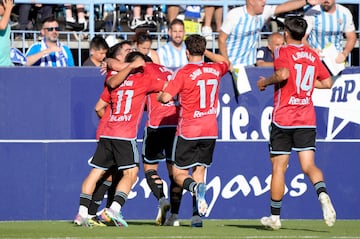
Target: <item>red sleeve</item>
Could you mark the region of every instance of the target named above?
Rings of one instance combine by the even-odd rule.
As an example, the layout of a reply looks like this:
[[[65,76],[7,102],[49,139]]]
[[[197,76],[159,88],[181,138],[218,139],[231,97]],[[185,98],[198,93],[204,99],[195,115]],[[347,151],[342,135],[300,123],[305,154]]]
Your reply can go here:
[[[177,71],[174,76],[173,79],[173,81],[172,79],[164,90],[164,92],[166,92],[170,94],[172,96],[174,96],[178,94],[184,83],[183,81],[184,77],[180,76],[182,75],[181,73]]]
[[[332,76],[330,74],[329,72],[325,66],[320,59],[318,59],[317,64],[318,69],[318,73],[317,80],[324,80]]]
[[[274,55],[274,69],[275,71],[282,68],[288,68],[289,64],[288,59],[286,55],[284,49],[286,48],[282,47],[280,47],[276,49]]]
[[[107,87],[105,87],[100,97],[104,102],[109,103],[110,103],[111,98],[110,93]]]

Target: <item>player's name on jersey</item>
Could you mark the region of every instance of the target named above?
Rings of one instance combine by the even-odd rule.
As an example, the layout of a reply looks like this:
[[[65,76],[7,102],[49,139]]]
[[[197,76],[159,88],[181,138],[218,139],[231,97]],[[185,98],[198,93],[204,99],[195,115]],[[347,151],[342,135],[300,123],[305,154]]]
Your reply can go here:
[[[215,68],[207,67],[203,67],[205,68],[195,70],[195,71],[190,74],[191,79],[194,80],[195,78],[203,73],[211,73],[217,76],[219,76],[220,75],[219,70],[218,72]]]

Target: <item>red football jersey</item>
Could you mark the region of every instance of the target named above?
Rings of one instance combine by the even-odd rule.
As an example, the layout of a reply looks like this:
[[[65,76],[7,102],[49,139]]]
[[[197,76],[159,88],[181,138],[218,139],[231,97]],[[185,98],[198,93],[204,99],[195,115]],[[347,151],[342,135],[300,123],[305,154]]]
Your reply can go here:
[[[145,125],[153,128],[166,127],[176,127],[178,122],[178,103],[174,101],[171,101],[165,104],[161,103],[157,100],[157,93],[152,93],[147,96],[147,102],[146,100],[148,115],[148,119]],[[147,63],[149,68],[153,68],[154,72],[158,72],[158,76],[166,81],[170,81],[172,78],[173,71],[161,65],[153,63]]]
[[[110,118],[106,124],[103,133],[100,137],[104,138],[127,139],[136,139],[139,124],[145,104],[146,94],[162,90],[165,81],[160,78],[157,73],[150,67],[145,66],[142,71],[130,74],[122,84],[116,88],[110,91],[111,100],[110,104],[111,108]]]
[[[104,115],[100,118],[96,132],[96,139],[99,140],[100,136],[101,135],[102,135],[107,121],[109,120],[110,116],[110,107],[109,105],[105,108],[105,112]],[[104,87],[104,89],[100,97],[103,101],[109,103],[110,105],[110,93],[107,87]]]
[[[274,65],[274,69],[287,68],[290,70],[290,75],[288,79],[281,83],[275,85],[274,100],[274,108],[272,117],[272,121],[279,126],[290,127],[296,127],[300,126],[304,127],[316,127],[316,115],[312,100],[312,95],[314,88],[315,80],[324,80],[331,76],[321,61],[316,53],[309,48],[303,45],[289,45],[279,48],[275,55]]]
[[[181,68],[175,73],[174,78],[164,90],[173,96],[178,94],[180,106],[180,116],[177,128],[177,135],[190,139],[209,138],[217,138],[218,132],[217,124],[218,102],[219,83],[224,74],[226,74],[228,70],[228,65],[224,62],[219,63],[208,63],[188,64]]]

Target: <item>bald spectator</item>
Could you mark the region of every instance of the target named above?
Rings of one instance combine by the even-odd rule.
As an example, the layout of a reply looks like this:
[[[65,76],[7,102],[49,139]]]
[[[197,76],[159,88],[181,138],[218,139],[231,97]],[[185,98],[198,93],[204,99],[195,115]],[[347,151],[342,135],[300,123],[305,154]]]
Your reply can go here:
[[[268,42],[267,46],[262,47],[258,48],[257,53],[256,62],[256,66],[267,67],[273,67],[274,65],[273,63],[274,57],[273,57],[275,49],[276,49],[284,44],[284,37],[281,33],[275,32],[268,37]]]

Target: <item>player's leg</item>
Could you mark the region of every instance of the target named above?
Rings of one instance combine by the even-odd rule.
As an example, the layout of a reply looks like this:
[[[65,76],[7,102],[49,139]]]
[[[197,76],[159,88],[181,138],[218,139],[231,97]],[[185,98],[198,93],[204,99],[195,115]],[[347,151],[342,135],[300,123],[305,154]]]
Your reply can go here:
[[[298,151],[298,155],[300,164],[303,172],[307,175],[314,186],[317,195],[322,207],[324,221],[329,227],[333,226],[336,220],[336,213],[329,196],[327,190],[322,171],[316,166],[315,161],[315,147],[316,133],[315,129],[298,129],[294,135],[295,146]]]
[[[95,188],[97,182],[102,176],[105,172],[104,170],[96,168],[93,168],[83,182],[80,197],[80,203],[78,213],[74,221],[77,225],[85,226],[86,227],[90,227],[92,226],[90,222],[89,221],[89,214],[88,210],[90,206],[92,199],[92,194]]]
[[[88,211],[96,185],[96,184],[102,177],[105,174],[106,170],[110,168],[114,163],[111,159],[112,159],[112,151],[108,140],[101,139],[98,144],[93,158],[90,160],[89,165],[93,167],[89,174],[83,182],[80,197],[80,203],[78,213],[74,221],[76,224],[84,226],[93,226],[88,219],[89,213]]]
[[[163,181],[158,173],[158,166],[159,162],[165,162],[165,156],[163,152],[165,147],[166,137],[166,130],[163,128],[154,129],[147,126],[144,133],[143,146],[142,150],[143,162],[145,176],[147,183],[153,194],[159,202],[158,209],[158,213],[156,219],[156,224],[163,225],[166,219],[166,215],[170,208],[170,204],[166,198],[164,192]]]
[[[182,196],[183,188],[176,183],[173,176],[173,167],[172,162],[167,161],[167,165],[168,173],[169,173],[170,185],[169,193],[171,209],[170,210],[170,217],[165,221],[164,225],[167,226],[180,226],[180,222],[179,222],[178,217]]]
[[[137,165],[135,167],[123,170],[123,175],[116,188],[114,199],[110,207],[111,208],[105,208],[101,215],[104,220],[108,222],[113,221],[116,226],[120,227],[124,226],[125,227],[129,226],[123,218],[121,212],[121,208],[123,207],[127,200],[128,194],[130,193],[132,186],[136,181],[139,169]]]
[[[98,181],[94,191],[93,194],[91,204],[90,204],[88,212],[89,212],[89,217],[93,218],[97,216],[96,215],[100,206],[102,203],[104,196],[110,187],[112,183],[112,179],[111,174],[109,177],[107,172],[102,179]]]
[[[163,225],[166,219],[166,215],[170,208],[170,205],[165,196],[163,186],[163,182],[157,172],[158,164],[149,164],[144,162],[144,167],[145,175],[147,182],[147,183],[151,190],[153,194],[157,199],[159,203],[159,208],[158,213],[156,219],[156,223],[159,225]]]
[[[104,209],[101,215],[104,220],[108,222],[114,222],[116,226],[120,227],[121,226],[127,227],[128,225],[121,215],[121,209],[124,205],[130,192],[133,185],[137,179],[139,168],[139,156],[137,148],[137,144],[135,140],[127,141],[129,140],[111,140],[112,145],[114,154],[113,154],[118,170],[122,170],[123,174],[118,184],[117,183],[114,199],[110,207]]]
[[[271,124],[270,135],[270,141],[269,145],[270,157],[272,164],[272,176],[270,188],[270,192],[271,196],[270,201],[270,216],[261,218],[261,223],[265,226],[276,230],[281,228],[280,214],[285,187],[285,175],[289,161],[290,155],[292,148],[292,136],[293,132],[292,130],[284,129],[280,128],[273,124]]]

